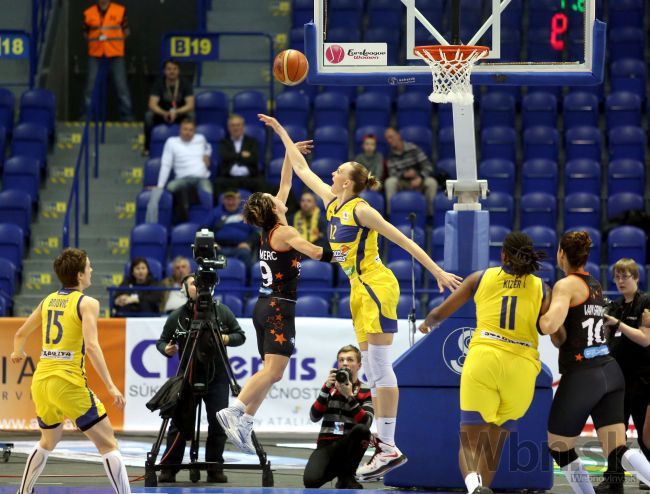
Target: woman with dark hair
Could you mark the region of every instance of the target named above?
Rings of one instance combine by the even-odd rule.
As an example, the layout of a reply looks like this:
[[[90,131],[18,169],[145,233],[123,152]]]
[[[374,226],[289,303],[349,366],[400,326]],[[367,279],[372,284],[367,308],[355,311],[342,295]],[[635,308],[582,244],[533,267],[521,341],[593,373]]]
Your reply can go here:
[[[363,165],[355,162],[342,163],[332,174],[332,185],[327,185],[312,171],[282,125],[274,118],[259,114],[260,119],[277,133],[283,142],[293,169],[305,184],[321,198],[326,206],[328,225],[327,239],[333,251],[333,260],[338,262],[350,280],[350,306],[356,335],[362,354],[362,363],[373,398],[377,419],[378,438],[375,453],[368,463],[359,467],[356,475],[363,480],[375,479],[404,463],[407,459],[396,446],[394,438],[399,392],[390,354],[394,334],[397,330],[397,306],[399,298],[399,285],[394,275],[381,261],[378,248],[378,234],[382,235],[412,254],[436,279],[441,292],[445,286],[453,291],[460,283],[460,278],[443,270],[416,244],[402,233],[358,195],[365,189],[376,189],[379,184]]]
[[[575,445],[588,417],[592,417],[603,452],[608,456],[608,463],[616,471],[622,468],[632,473],[641,481],[650,485],[650,464],[639,450],[627,448],[624,421],[624,378],[618,363],[609,353],[604,324],[605,303],[600,282],[584,270],[593,241],[585,231],[574,231],[563,234],[557,253],[557,263],[566,276],[554,285],[551,306],[538,323],[542,332],[550,335],[555,346],[559,348],[559,369],[562,377],[552,403],[548,425],[548,442],[551,455],[564,473],[575,494],[594,493],[587,473],[575,450]]]
[[[460,394],[461,415],[459,465],[469,493],[483,494],[492,492],[489,487],[497,470],[502,447],[517,420],[525,414],[533,399],[536,378],[540,370],[537,320],[548,309],[548,288],[539,277],[535,276],[544,252],[535,251],[531,239],[523,233],[511,232],[504,239],[501,255],[502,266],[475,272],[466,278],[458,289],[440,305],[431,311],[418,329],[425,334],[436,328],[455,312],[473,296],[476,307],[476,330],[472,337],[461,375]]]
[[[126,315],[132,316],[142,312],[150,315],[158,313],[161,297],[161,292],[146,290],[139,290],[140,287],[149,287],[158,285],[151,274],[148,262],[145,257],[137,257],[132,260],[128,276],[126,276],[120,286],[131,289],[118,292],[114,299],[114,304],[117,308],[116,314],[119,316]]]

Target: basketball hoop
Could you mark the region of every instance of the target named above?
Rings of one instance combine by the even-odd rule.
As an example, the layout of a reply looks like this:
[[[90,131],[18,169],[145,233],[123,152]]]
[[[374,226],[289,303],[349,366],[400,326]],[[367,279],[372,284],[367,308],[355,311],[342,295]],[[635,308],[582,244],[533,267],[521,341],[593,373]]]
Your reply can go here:
[[[474,100],[470,78],[473,66],[477,62],[489,54],[489,48],[484,46],[442,45],[432,45],[430,46],[418,46],[414,48],[414,53],[426,62],[430,67],[433,78],[433,88],[428,100],[434,103],[455,103],[463,105],[471,105]]]

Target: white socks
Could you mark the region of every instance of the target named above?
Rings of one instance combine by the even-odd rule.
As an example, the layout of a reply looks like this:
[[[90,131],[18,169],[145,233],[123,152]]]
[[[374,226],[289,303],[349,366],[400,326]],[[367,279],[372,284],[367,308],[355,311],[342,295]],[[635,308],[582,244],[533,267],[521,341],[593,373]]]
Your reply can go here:
[[[36,481],[42,472],[45,466],[50,453],[50,451],[42,448],[38,443],[27,458],[25,469],[18,494],[31,494],[34,488]]]
[[[384,443],[390,446],[395,446],[395,439],[394,441],[396,419],[395,417],[381,418],[377,417],[377,437]]]
[[[131,493],[127,472],[119,450],[114,450],[102,455],[102,461],[111,484],[116,493],[117,494],[127,494]]]
[[[237,398],[236,398],[233,403],[233,404],[229,407],[237,411],[239,416],[243,415],[246,411],[246,405]]]
[[[562,468],[563,472],[575,494],[595,494],[595,492],[588,473],[586,471],[580,459],[577,459]]]
[[[482,479],[480,475],[476,472],[470,472],[465,478],[465,482],[468,493],[472,494],[477,487],[482,486]]]
[[[624,469],[632,474],[640,481],[650,486],[650,464],[641,451],[637,449],[629,449],[622,455],[621,463]]]

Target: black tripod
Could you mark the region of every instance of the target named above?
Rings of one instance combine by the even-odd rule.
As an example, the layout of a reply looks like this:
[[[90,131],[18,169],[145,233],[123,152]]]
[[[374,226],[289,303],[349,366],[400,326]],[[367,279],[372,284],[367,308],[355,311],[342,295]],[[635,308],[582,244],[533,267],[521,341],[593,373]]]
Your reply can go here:
[[[218,352],[226,370],[229,384],[233,396],[238,396],[241,389],[236,380],[228,359],[221,332],[221,325],[214,305],[210,303],[211,309],[208,309],[206,318],[204,312],[199,310],[191,324],[181,359],[181,363],[186,362],[185,367],[179,366],[177,377],[182,374],[183,385],[188,386],[197,402],[193,435],[190,444],[190,464],[155,464],[170,419],[169,415],[164,419],[157,437],[151,451],[147,455],[147,460],[145,464],[145,487],[157,487],[156,471],[163,468],[184,469],[190,469],[190,480],[195,484],[200,478],[200,470],[206,470],[218,464],[214,462],[198,462],[201,407],[201,396],[205,391],[205,386],[194,385],[191,381],[191,369],[196,361],[199,344],[202,348],[207,341],[199,342],[203,338],[208,338],[208,343],[213,344]],[[252,439],[260,464],[249,464],[222,465],[230,469],[255,470],[262,469],[262,487],[272,487],[274,483],[271,465],[264,450],[253,432]],[[178,434],[182,434],[180,425]],[[185,354],[189,351],[187,358]]]

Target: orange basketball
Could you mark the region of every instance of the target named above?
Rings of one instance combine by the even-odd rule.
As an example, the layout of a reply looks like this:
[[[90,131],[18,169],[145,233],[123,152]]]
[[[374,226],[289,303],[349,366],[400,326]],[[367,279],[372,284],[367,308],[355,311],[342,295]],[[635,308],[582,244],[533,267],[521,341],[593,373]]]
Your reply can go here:
[[[290,86],[300,84],[307,76],[309,64],[304,54],[298,50],[288,49],[278,53],[275,57],[273,67],[274,78],[283,84]]]

